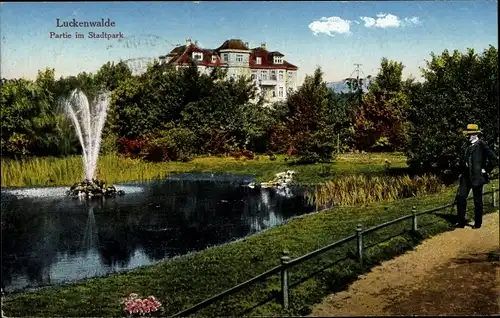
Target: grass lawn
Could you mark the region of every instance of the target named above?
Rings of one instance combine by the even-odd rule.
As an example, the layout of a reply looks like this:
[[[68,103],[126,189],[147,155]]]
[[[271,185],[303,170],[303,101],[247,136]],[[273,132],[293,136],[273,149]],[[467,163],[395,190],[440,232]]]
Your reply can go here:
[[[101,278],[90,279],[67,286],[52,287],[34,292],[27,292],[8,295],[4,302],[3,310],[7,316],[91,316],[95,317],[124,316],[119,302],[124,295],[135,292],[143,296],[153,295],[168,305],[166,314],[171,315],[192,305],[278,265],[280,254],[286,248],[294,258],[354,233],[355,226],[360,222],[365,227],[373,226],[409,213],[414,204],[419,211],[443,205],[452,201],[456,188],[452,186],[440,194],[358,206],[338,208],[295,219],[283,225],[239,241],[209,249],[124,273]],[[343,289],[347,283],[379,262],[388,259],[413,247],[425,237],[450,229],[449,223],[441,216],[432,214],[419,217],[419,234],[410,234],[411,220],[406,221],[365,236],[365,267],[361,268],[352,257],[355,250],[355,242],[333,250],[290,269],[290,308],[285,313],[274,298],[280,289],[279,274],[230,296],[195,314],[205,316],[236,316],[241,315],[256,316],[304,315],[309,313],[312,305],[330,292]],[[491,195],[485,197],[485,211],[492,212]],[[348,158],[339,162],[349,162]],[[468,211],[473,211],[470,203]]]
[[[383,173],[386,169],[385,159],[389,160],[391,168],[406,168],[406,159],[404,155],[395,153],[382,153],[378,154],[341,154],[334,163],[321,163],[309,165],[291,165],[285,160],[285,156],[277,156],[277,160],[271,161],[268,156],[261,155],[258,160],[251,160],[235,159],[231,157],[199,157],[188,163],[172,162],[152,163],[124,158],[114,155],[107,155],[99,158],[98,167],[98,177],[110,183],[147,180],[164,177],[170,173],[181,172],[218,172],[253,175],[259,181],[268,181],[273,179],[276,173],[289,169],[296,170],[296,182],[304,184],[316,184],[329,179],[333,176],[339,174],[351,174],[355,173],[372,174]],[[82,156],[74,156],[65,158],[38,158],[25,161],[1,160],[1,187],[69,186],[83,179]]]

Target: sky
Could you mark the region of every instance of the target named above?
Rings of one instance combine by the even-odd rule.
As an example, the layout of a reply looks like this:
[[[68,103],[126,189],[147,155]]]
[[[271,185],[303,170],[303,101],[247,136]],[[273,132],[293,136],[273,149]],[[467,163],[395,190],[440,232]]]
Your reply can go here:
[[[228,39],[241,39],[254,48],[265,42],[269,50],[283,52],[285,60],[299,67],[298,74],[299,85],[307,74],[312,74],[317,66],[321,66],[326,81],[339,81],[352,75],[356,64],[360,64],[361,75],[376,75],[382,57],[404,62],[404,76],[421,77],[419,67],[424,67],[432,52],[440,53],[447,49],[464,51],[470,47],[480,53],[491,44],[498,48],[498,30],[497,1],[485,0],[468,1],[378,1],[294,2],[276,1],[248,2],[242,1],[226,2],[204,1],[169,2],[116,2],[0,3],[1,78],[35,78],[38,71],[47,67],[54,68],[57,77],[75,75],[81,72],[96,72],[105,62],[142,58],[152,58],[167,54],[178,44],[184,44],[188,38],[206,48],[216,48]],[[115,27],[91,28],[57,27],[56,20],[62,21],[96,21],[101,19],[115,21]],[[91,39],[87,32],[122,34],[124,39]],[[72,39],[50,38],[50,32],[72,34]],[[75,38],[75,32],[84,33],[84,38]]]

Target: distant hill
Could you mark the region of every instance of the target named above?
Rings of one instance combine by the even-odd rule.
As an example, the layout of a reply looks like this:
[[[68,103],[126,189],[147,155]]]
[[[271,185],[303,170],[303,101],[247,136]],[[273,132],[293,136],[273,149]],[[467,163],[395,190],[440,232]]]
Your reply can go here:
[[[333,90],[334,92],[339,93],[348,93],[349,91],[348,85],[344,82],[346,81],[339,81],[335,82],[328,82],[326,83],[327,87]],[[364,84],[363,86],[363,90],[364,92],[368,92],[368,88],[369,80],[365,79],[363,79]]]

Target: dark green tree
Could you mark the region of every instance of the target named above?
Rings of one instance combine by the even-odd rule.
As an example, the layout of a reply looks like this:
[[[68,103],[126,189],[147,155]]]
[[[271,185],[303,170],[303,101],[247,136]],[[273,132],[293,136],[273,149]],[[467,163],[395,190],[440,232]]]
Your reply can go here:
[[[133,139],[139,138],[140,136],[154,133],[156,131],[161,130],[164,125],[180,117],[180,112],[182,108],[182,101],[183,95],[178,83],[180,78],[178,73],[174,70],[164,69],[158,62],[149,67],[145,73],[140,76],[132,77],[127,78],[120,82],[118,86],[112,93],[112,97],[110,117],[113,124],[113,130],[118,136]]]
[[[50,90],[54,84],[54,70],[49,69],[39,72],[36,81],[31,81],[23,79],[7,80],[2,82],[0,102],[1,106],[1,113],[0,117],[1,127],[1,147],[3,155],[11,155],[15,156],[33,154],[46,154],[54,145],[55,130],[54,99],[52,92]]]
[[[403,88],[402,73],[404,67],[401,62],[391,61],[384,57],[381,62],[381,67],[379,72],[369,87],[369,92],[362,97],[362,102],[355,106],[353,114],[355,133],[354,137],[356,148],[366,151],[373,150],[381,150],[385,151],[400,150],[404,147],[407,140],[407,129],[408,97]]]
[[[117,62],[119,63],[108,62],[101,67],[95,76],[95,81],[100,85],[107,91],[114,91],[118,87],[120,82],[132,77],[132,73],[127,64],[122,61]]]
[[[471,48],[462,53],[456,50],[452,53],[446,50],[442,54],[438,55],[431,53],[431,58],[422,70],[425,79],[425,83],[415,83],[410,90],[411,107],[410,116],[410,142],[406,151],[409,166],[415,171],[434,171],[458,173],[457,168],[459,164],[459,154],[466,140],[462,132],[469,123],[478,123],[485,132],[484,136],[486,140],[493,148],[498,149],[498,130],[497,119],[499,109],[498,102],[498,53],[496,48],[491,46],[478,56]]]
[[[323,80],[323,74],[320,68],[317,68],[313,76],[307,76],[303,84],[298,91],[289,96],[287,101],[288,107],[288,111],[283,122],[276,125],[271,137],[271,145],[276,152],[284,152],[294,148],[296,152],[302,162],[315,162],[319,160],[328,160],[332,159],[337,145],[338,136],[346,127],[347,109],[341,104],[333,91],[328,88]]]
[[[258,136],[260,132],[256,130],[255,125],[258,121],[252,107],[259,107],[249,102],[255,98],[255,88],[250,79],[243,77],[239,77],[236,79],[227,79],[215,78],[205,75],[198,74],[198,83],[205,83],[204,88],[198,88],[194,89],[200,98],[195,101],[190,101],[185,107],[182,113],[182,125],[189,128],[197,134],[204,143],[201,149],[211,153],[227,152],[239,148],[243,148],[249,143],[251,138]],[[189,89],[193,90],[194,85]]]

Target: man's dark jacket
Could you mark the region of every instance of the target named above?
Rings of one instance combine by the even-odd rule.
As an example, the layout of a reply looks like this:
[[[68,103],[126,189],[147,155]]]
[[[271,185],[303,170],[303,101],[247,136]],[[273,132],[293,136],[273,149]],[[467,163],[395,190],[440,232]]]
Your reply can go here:
[[[474,145],[468,144],[468,145],[463,152],[461,160],[461,166],[463,167],[464,177],[470,177],[471,185],[474,187],[480,186],[489,183],[488,175],[498,164],[498,158],[497,156],[486,143],[479,139]],[[486,172],[486,174],[481,173],[483,168]]]

